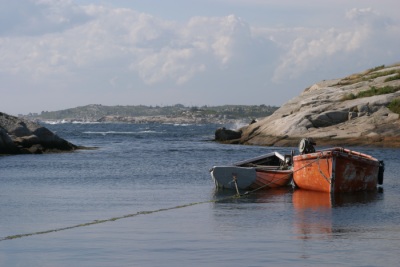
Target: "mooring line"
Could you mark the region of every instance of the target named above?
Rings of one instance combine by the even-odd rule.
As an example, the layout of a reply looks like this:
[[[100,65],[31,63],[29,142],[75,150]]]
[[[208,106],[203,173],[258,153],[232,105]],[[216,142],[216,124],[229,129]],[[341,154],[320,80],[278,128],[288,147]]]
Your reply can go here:
[[[3,241],[16,239],[33,236],[37,235],[41,235],[73,229],[88,226],[109,222],[111,222],[123,219],[134,217],[141,215],[146,215],[166,211],[183,208],[202,204],[211,203],[215,203],[232,199],[243,197],[244,195],[239,196],[235,195],[234,196],[228,197],[221,199],[210,200],[185,204],[167,208],[163,208],[155,210],[147,211],[141,211],[134,213],[120,216],[107,219],[99,220],[95,220],[91,222],[84,223],[71,226],[64,227],[41,231],[29,233],[12,235],[0,238],[0,242]]]
[[[264,185],[251,191],[247,191],[243,194],[236,194],[232,196],[219,199],[196,202],[185,204],[167,208],[162,208],[157,210],[147,211],[141,211],[134,213],[112,218],[100,220],[95,220],[91,222],[84,223],[71,226],[64,227],[48,230],[29,233],[12,235],[0,238],[0,242],[3,241],[16,239],[38,235],[46,234],[78,228],[88,226],[109,222],[111,222],[123,219],[134,217],[141,215],[153,214],[154,213],[166,211],[188,207],[202,204],[211,203],[215,203],[225,201],[231,199],[236,199],[248,196],[256,192],[257,191],[266,187],[266,185]],[[319,156],[317,159],[298,169],[293,171],[294,172],[298,171],[315,162],[319,160]]]

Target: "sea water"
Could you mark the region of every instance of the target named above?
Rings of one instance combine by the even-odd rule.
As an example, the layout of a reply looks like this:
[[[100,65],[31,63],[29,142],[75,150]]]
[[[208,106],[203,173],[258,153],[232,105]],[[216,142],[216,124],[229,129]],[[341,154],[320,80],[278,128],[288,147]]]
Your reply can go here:
[[[399,181],[400,149],[350,148],[385,161],[384,189],[374,192],[333,196],[288,188],[261,191],[241,198],[231,198],[236,192],[215,190],[209,171],[213,165],[223,165],[274,151],[289,153],[297,148],[286,148],[228,145],[212,142],[214,131],[221,125],[125,124],[80,124],[66,123],[43,125],[76,145],[97,148],[59,154],[0,156],[0,266],[339,266],[397,266],[400,261],[400,185]]]

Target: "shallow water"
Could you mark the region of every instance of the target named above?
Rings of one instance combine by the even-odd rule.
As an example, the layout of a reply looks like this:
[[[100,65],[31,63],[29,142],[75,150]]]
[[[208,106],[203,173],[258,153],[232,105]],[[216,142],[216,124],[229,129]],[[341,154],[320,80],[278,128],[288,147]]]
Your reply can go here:
[[[61,124],[46,126],[74,144],[86,146],[97,146],[97,150],[84,150],[73,153],[45,155],[25,155],[0,157],[0,252],[0,266],[255,266],[397,266],[400,259],[400,228],[399,167],[400,149],[352,148],[385,161],[386,167],[383,191],[333,196],[288,188],[264,191],[239,199],[231,198],[233,191],[216,191],[209,174],[210,167],[245,159],[276,150],[286,154],[293,148],[276,148],[223,145],[209,141],[218,125],[96,124]],[[86,226],[80,224],[94,223]]]

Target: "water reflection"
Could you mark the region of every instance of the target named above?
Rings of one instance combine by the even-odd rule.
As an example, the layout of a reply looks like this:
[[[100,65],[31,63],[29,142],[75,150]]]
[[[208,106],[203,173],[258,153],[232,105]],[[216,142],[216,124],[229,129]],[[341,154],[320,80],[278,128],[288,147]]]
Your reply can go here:
[[[235,197],[236,193],[234,190],[215,189],[213,193],[212,200],[219,200],[214,204],[217,205],[220,203],[263,203],[274,202],[287,196],[294,190],[290,187],[282,187],[280,188],[275,188],[264,190],[260,190],[250,194],[243,194],[239,197]]]
[[[377,192],[367,192],[332,194],[321,192],[289,188],[272,189],[261,191],[238,198],[234,197],[236,192],[232,190],[213,190],[212,197],[215,201],[212,208],[215,226],[220,232],[235,231],[242,231],[245,225],[261,229],[273,229],[277,232],[285,232],[296,239],[307,240],[317,240],[346,238],[350,236],[361,234],[371,228],[380,226],[376,216],[380,206],[374,203],[384,195]]]
[[[297,237],[303,239],[308,239],[322,234],[327,235],[331,234],[332,230],[332,210],[331,212],[332,202],[331,195],[327,193],[304,190],[295,190],[292,197],[295,214],[294,223],[294,229]]]
[[[212,210],[213,226],[216,232],[221,233],[225,237],[230,236],[234,236],[238,233],[246,233],[247,238],[251,236],[258,238],[264,234],[266,239],[277,238],[281,237],[281,234],[287,234],[289,229],[291,229],[291,224],[289,220],[292,208],[291,202],[292,188],[281,188],[262,190],[246,195],[239,197],[235,197],[235,191],[231,190],[214,190],[212,197],[215,201]],[[267,229],[274,229],[273,233]]]
[[[341,218],[340,215],[334,216],[336,215],[334,211],[343,207],[349,207],[352,213],[354,207],[354,216],[357,216],[357,210],[365,208],[362,205],[375,201],[378,195],[378,192],[363,192],[340,194],[334,194],[298,189],[293,192],[292,199],[295,216],[293,221],[294,225],[294,231],[297,238],[304,239],[320,239],[331,238],[337,233],[353,232],[357,230],[350,227],[343,228],[341,225],[346,218]],[[334,223],[336,221],[339,223],[336,227]]]

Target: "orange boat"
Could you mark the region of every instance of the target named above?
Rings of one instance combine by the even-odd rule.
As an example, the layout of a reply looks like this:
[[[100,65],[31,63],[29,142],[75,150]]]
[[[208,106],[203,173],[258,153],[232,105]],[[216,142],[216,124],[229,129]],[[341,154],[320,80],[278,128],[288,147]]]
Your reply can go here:
[[[376,190],[377,185],[383,183],[383,179],[384,163],[369,155],[342,148],[332,148],[319,151],[315,151],[312,145],[316,144],[308,139],[303,139],[300,143],[299,148],[301,155],[293,156],[293,179],[296,186],[303,189],[313,190],[332,193],[346,192],[367,191]]]

